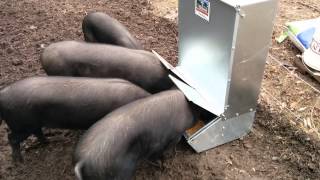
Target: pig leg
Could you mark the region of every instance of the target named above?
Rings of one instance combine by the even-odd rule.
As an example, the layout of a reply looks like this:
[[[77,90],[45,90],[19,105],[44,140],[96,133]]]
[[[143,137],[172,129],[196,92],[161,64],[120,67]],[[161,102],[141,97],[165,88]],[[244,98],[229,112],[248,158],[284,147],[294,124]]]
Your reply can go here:
[[[10,132],[12,133],[8,134],[8,140],[10,145],[12,149],[12,158],[13,162],[23,162],[23,159],[21,154],[20,143],[27,138],[30,134],[26,133],[20,133]]]
[[[137,158],[136,154],[134,154],[128,153],[123,159],[121,166],[119,166],[119,169],[121,169],[114,178],[115,179],[123,179],[123,180],[127,179],[131,179],[136,169],[136,166]]]
[[[149,158],[149,159],[151,162],[155,162],[159,159],[163,159],[163,153],[165,150],[171,148],[169,147],[173,147],[179,142],[180,142],[182,136],[179,136],[175,137],[168,142],[166,146],[161,147],[154,152]]]
[[[39,128],[35,130],[33,134],[37,137],[40,143],[44,145],[47,144],[48,144],[48,140],[47,139],[44,135],[41,129],[42,128]]]
[[[177,154],[175,145],[180,142],[181,138],[181,136],[178,136],[172,140],[165,146],[159,150],[146,160],[147,163],[160,169],[162,169],[163,165],[162,160],[166,158],[163,157],[165,157],[163,153],[166,149],[173,148],[175,154],[174,157]],[[167,150],[166,152],[168,152]],[[171,153],[170,151],[169,153]]]

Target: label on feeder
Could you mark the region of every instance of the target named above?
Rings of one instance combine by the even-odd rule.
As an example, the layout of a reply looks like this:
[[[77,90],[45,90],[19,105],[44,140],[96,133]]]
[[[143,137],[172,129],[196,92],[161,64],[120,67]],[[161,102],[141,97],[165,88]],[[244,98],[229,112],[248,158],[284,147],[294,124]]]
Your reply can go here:
[[[209,0],[195,0],[195,14],[208,21],[209,23],[210,15],[210,4]]]

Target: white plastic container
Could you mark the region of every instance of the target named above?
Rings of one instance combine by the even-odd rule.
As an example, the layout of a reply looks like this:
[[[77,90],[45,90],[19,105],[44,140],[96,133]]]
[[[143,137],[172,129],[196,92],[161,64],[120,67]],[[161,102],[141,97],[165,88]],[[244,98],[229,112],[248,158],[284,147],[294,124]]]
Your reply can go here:
[[[303,55],[303,60],[305,64],[306,65],[310,68],[315,71],[319,71],[320,73],[320,25],[318,25],[318,26],[313,37],[313,39],[311,43],[310,47]]]

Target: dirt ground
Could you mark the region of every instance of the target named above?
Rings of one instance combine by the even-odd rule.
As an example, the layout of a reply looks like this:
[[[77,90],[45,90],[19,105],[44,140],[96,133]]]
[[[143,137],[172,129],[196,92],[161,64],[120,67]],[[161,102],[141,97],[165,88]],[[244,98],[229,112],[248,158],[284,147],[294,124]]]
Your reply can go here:
[[[280,6],[273,36],[273,42],[268,60],[255,122],[251,133],[243,138],[203,153],[197,154],[183,141],[176,146],[174,150],[169,150],[163,159],[156,165],[144,162],[140,165],[136,174],[136,179],[320,179],[320,139],[319,135],[320,121],[320,103],[319,84],[309,76],[298,71],[293,64],[299,51],[287,41],[280,45],[275,42],[274,38],[280,35],[285,22],[295,20],[320,16],[320,9],[319,0],[280,0]],[[1,0],[0,5],[0,88],[25,77],[44,74],[39,62],[39,57],[43,49],[51,43],[64,40],[82,40],[81,23],[82,19],[88,12],[99,11],[109,14],[125,24],[128,28],[142,43],[147,50],[154,49],[167,59],[172,65],[177,63],[177,26],[176,22],[177,4],[175,0],[162,1],[158,0],[14,0]],[[7,140],[6,125],[1,125],[0,130],[0,179],[11,180],[51,180],[74,179],[71,158],[74,146],[81,132],[54,130],[46,130],[45,133],[50,141],[49,145],[40,146],[34,138],[29,138],[23,145],[24,164],[16,166],[11,163],[10,156],[10,150]],[[306,81],[315,87],[315,90],[303,82]]]

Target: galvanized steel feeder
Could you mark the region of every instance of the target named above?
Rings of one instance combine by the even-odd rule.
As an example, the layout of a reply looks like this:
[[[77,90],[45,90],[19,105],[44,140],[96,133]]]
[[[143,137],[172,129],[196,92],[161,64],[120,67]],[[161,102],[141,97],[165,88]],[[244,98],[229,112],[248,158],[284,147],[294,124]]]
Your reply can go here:
[[[191,131],[184,133],[188,143],[199,153],[239,138],[247,134],[251,129],[254,119],[259,94],[272,33],[277,4],[277,0],[179,0],[179,63],[177,67],[172,66],[155,52],[161,61],[175,76],[169,75],[172,80],[185,95],[187,99],[214,114],[216,118],[204,121],[201,125],[196,127]]]

